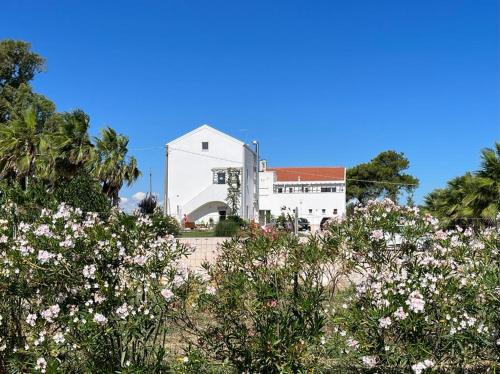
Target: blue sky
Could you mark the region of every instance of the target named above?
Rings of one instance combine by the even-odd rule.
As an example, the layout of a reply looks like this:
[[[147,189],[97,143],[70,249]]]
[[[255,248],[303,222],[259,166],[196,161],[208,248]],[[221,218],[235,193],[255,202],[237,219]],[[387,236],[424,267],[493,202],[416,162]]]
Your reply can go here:
[[[443,186],[446,180],[478,167],[480,149],[500,140],[499,107],[499,10],[497,0],[448,0],[268,1],[205,0],[151,1],[45,1],[3,0],[1,10],[0,37],[31,41],[34,50],[46,57],[49,69],[34,80],[35,89],[51,98],[62,112],[80,107],[92,117],[92,134],[107,124],[129,136],[132,152],[137,158],[145,177],[122,193],[129,197],[148,188],[148,173],[152,170],[154,191],[162,192],[163,144],[205,122],[244,141],[260,140],[263,157],[275,166],[336,165],[350,166],[367,161],[383,150],[392,149],[405,153],[411,163],[410,172],[420,179],[421,185],[415,196],[418,202],[435,187]]]

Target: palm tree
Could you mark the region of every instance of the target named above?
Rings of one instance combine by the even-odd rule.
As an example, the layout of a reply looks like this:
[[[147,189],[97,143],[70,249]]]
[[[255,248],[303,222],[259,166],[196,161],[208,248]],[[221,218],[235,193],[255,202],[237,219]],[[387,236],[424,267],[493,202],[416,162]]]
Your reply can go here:
[[[30,176],[34,176],[37,171],[42,172],[48,169],[47,164],[49,161],[45,152],[47,148],[46,140],[37,125],[37,116],[36,112],[32,107],[25,111],[21,117],[4,124],[0,124],[0,178],[8,177],[18,180],[24,188],[26,187]]]
[[[133,157],[127,157],[128,137],[115,133],[117,132],[109,127],[101,130],[101,137],[95,139],[97,152],[97,163],[95,169],[95,174],[103,185],[103,191],[112,201],[114,206],[119,205],[119,192],[124,182],[130,185],[140,176],[140,172],[137,166],[137,160]]]
[[[71,178],[82,169],[90,169],[95,164],[96,156],[96,152],[88,134],[89,125],[89,117],[82,110],[76,110],[72,112],[60,115],[56,122],[54,131],[48,135],[48,143],[52,151],[51,155],[55,160],[55,164],[54,173],[57,180]]]
[[[466,197],[466,204],[468,204],[477,216],[487,219],[495,219],[500,211],[500,142],[496,142],[495,148],[486,148],[482,150],[481,159],[481,164],[480,168],[476,173],[475,181],[476,187],[474,191]]]
[[[495,220],[500,211],[500,143],[495,143],[495,149],[487,148],[483,150],[481,156],[482,160],[480,169],[473,174],[467,173],[460,177],[455,178],[449,181],[444,189],[439,189],[435,190],[425,197],[425,208],[430,212],[440,219],[448,226],[459,224],[483,223],[490,224]]]

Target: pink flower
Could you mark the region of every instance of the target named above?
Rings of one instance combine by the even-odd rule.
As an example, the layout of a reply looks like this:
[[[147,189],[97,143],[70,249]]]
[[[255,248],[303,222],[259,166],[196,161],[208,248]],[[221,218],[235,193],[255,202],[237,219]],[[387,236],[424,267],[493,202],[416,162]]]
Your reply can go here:
[[[373,230],[371,234],[371,239],[376,240],[380,240],[384,238],[384,234],[382,230]]]

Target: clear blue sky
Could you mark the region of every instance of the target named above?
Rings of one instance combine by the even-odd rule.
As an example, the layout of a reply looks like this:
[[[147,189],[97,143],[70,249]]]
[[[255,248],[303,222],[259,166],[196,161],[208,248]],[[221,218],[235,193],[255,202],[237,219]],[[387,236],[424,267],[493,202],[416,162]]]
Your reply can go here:
[[[259,139],[263,155],[273,166],[302,165],[352,165],[367,161],[383,150],[392,149],[406,153],[411,163],[411,172],[422,181],[415,198],[420,201],[425,194],[452,178],[478,166],[480,149],[500,140],[499,107],[499,12],[497,0],[449,0],[269,1],[206,0],[152,1],[53,1],[3,0],[1,7],[0,38],[22,39],[32,43],[33,49],[47,58],[48,70],[34,81],[35,89],[51,98],[61,111],[81,108],[91,116],[93,134],[106,124],[129,136],[131,148],[153,148],[134,152],[145,175],[152,169],[155,192],[162,192],[163,144],[198,125],[207,123],[245,141]],[[148,188],[147,176],[122,193],[125,197]]]

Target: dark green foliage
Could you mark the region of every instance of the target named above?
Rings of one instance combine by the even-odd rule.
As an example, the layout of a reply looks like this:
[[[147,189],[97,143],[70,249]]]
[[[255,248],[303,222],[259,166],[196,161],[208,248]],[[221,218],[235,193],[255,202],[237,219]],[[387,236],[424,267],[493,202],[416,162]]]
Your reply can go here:
[[[194,330],[200,347],[210,359],[222,360],[239,373],[302,373],[311,372],[318,364],[310,349],[319,342],[325,322],[322,312],[322,304],[326,295],[326,290],[318,280],[324,253],[319,246],[299,243],[297,237],[284,233],[263,233],[259,231],[249,233],[244,239],[236,238],[225,243],[222,247],[216,264],[207,267],[214,291],[199,298],[199,307],[208,322]]]
[[[143,214],[153,214],[155,211],[157,207],[157,197],[154,195],[148,195],[138,203],[139,211]]]
[[[381,197],[387,197],[394,201],[397,201],[399,194],[403,191],[410,193],[418,186],[418,179],[403,172],[409,168],[409,162],[403,153],[399,153],[390,150],[381,153],[369,162],[358,165],[347,170],[347,186],[346,190],[347,196],[347,202],[354,199],[359,202],[364,203],[371,199],[375,199]]]
[[[215,227],[215,236],[220,237],[229,237],[233,236],[239,231],[240,227],[240,225],[236,222],[235,221],[226,219],[226,220],[219,221]]]
[[[240,170],[235,168],[229,168],[227,171],[227,185],[228,183],[227,196],[226,201],[230,209],[230,214],[234,215],[238,214],[240,199],[241,191]]]
[[[454,227],[455,225],[468,226],[494,225],[496,218],[500,211],[500,143],[496,143],[494,148],[487,148],[482,151],[481,157],[482,159],[480,169],[473,173],[468,172],[462,176],[451,179],[444,188],[434,190],[425,197],[424,208],[429,212],[441,220],[444,227]]]
[[[152,219],[153,225],[153,229],[156,233],[157,236],[162,236],[171,235],[178,236],[180,232],[181,227],[178,221],[173,217],[169,216],[165,216],[160,212],[157,211],[149,217]]]
[[[119,191],[124,182],[129,185],[137,179],[140,174],[135,158],[128,156],[128,138],[109,128],[103,130],[100,137],[92,141],[89,135],[90,119],[86,113],[80,110],[64,113],[56,113],[54,104],[44,96],[33,92],[30,82],[45,67],[45,59],[31,51],[31,44],[20,41],[6,40],[0,42],[0,179],[8,180],[12,187],[17,182],[27,195],[31,195],[39,187],[47,193],[59,191],[81,173],[92,175],[99,181],[101,190],[110,198],[116,207],[119,202]],[[92,202],[85,196],[85,204],[75,200],[75,204],[100,207],[103,200],[100,193]],[[37,206],[43,205],[36,201],[28,201]],[[25,201],[24,197],[17,196],[18,201]]]
[[[40,72],[44,69],[45,61],[41,56],[31,51],[31,44],[22,41],[10,40],[0,41],[0,88],[8,85],[17,88],[23,83],[27,83],[32,80],[36,73]]]
[[[102,193],[100,184],[91,176],[84,172],[80,172],[77,176],[66,183],[60,185],[53,189],[49,189],[45,184],[40,181],[36,181],[24,189],[19,182],[10,182],[6,180],[0,183],[0,203],[11,201],[17,205],[17,214],[20,220],[31,221],[33,217],[38,216],[43,208],[54,209],[62,202],[75,208],[80,208],[84,213],[89,212],[96,212],[103,218],[109,216],[111,208],[111,201]]]
[[[226,220],[232,221],[236,223],[241,227],[247,226],[246,225],[246,223],[244,219],[239,216],[235,215],[231,215],[227,217]]]
[[[56,188],[54,195],[57,202],[64,202],[72,207],[79,208],[84,212],[97,212],[102,217],[106,217],[109,215],[111,208],[111,202],[109,198],[102,193],[100,184],[91,176],[83,172],[82,172],[66,183]]]

